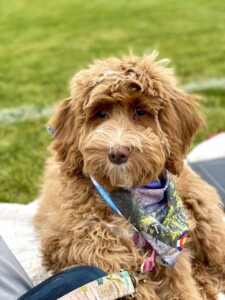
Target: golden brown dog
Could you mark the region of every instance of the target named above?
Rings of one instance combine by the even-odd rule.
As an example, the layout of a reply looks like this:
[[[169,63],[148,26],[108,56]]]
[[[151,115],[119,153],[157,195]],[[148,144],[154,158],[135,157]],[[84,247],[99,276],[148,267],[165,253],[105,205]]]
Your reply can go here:
[[[48,162],[44,184],[41,195],[40,207],[34,221],[35,226],[41,241],[44,265],[55,272],[76,265],[95,265],[110,273],[117,272],[121,269],[137,271],[142,261],[142,249],[138,249],[133,240],[134,230],[132,225],[122,217],[114,213],[101,197],[90,180],[90,174],[107,190],[113,190],[119,187],[126,188],[141,186],[156,178],[166,170],[173,174],[176,185],[185,207],[190,231],[186,245],[174,267],[170,268],[157,264],[148,275],[147,282],[139,284],[136,299],[169,300],[176,299],[185,300],[216,299],[218,293],[225,290],[225,225],[221,202],[214,189],[183,164],[183,158],[191,142],[192,136],[203,122],[192,95],[187,94],[177,88],[172,70],[165,67],[167,60],[155,61],[156,52],[142,58],[134,57],[127,57],[121,60],[113,58],[97,62],[88,69],[79,72],[72,80],[70,97],[62,102],[50,123],[56,134],[51,146],[53,156]]]

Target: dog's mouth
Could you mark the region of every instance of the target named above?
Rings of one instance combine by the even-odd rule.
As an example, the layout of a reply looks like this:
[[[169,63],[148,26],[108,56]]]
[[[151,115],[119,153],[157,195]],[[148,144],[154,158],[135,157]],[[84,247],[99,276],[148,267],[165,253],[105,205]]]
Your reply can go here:
[[[112,164],[109,166],[109,170],[107,176],[111,186],[113,187],[124,188],[131,188],[134,184],[134,178],[132,175],[132,174],[129,169],[131,168],[129,161],[128,161],[117,165],[119,164]]]

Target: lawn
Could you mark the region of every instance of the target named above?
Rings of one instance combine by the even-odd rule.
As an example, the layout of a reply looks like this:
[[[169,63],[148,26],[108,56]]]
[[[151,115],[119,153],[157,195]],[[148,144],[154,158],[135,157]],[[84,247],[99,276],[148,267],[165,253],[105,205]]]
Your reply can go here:
[[[116,0],[112,1],[96,0],[91,1],[71,0],[40,0],[36,1],[20,0],[1,0],[0,5],[0,116],[3,109],[17,108],[28,105],[33,105],[40,109],[68,96],[68,84],[71,77],[76,71],[88,65],[93,59],[111,56],[121,56],[130,52],[140,55],[157,48],[160,52],[160,58],[166,57],[170,58],[175,69],[181,85],[192,82],[225,77],[225,1],[201,0],[177,1],[173,0]],[[0,202],[12,202],[27,203],[36,198],[42,179],[44,161],[47,155],[47,148],[52,138],[44,126],[48,118],[32,119],[9,124],[0,122]],[[203,109],[208,121],[208,127],[198,133],[194,142],[195,144],[205,139],[208,135],[225,129],[225,88],[216,89],[210,88],[198,91],[205,99]]]

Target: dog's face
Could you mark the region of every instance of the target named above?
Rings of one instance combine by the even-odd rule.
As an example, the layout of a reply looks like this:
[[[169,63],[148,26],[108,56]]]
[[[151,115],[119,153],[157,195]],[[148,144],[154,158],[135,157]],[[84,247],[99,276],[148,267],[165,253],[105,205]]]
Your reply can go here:
[[[157,117],[161,107],[161,101],[156,98],[149,99],[140,94],[136,93],[132,97],[132,93],[123,91],[114,93],[110,96],[105,93],[100,96],[93,91],[89,102],[84,110],[86,117],[84,124],[81,130],[79,145],[79,149],[82,154],[84,165],[83,170],[85,174],[90,174],[101,184],[107,186],[128,188],[146,183],[161,173],[164,167],[169,151],[169,146],[161,130]]]
[[[156,178],[166,169],[175,174],[179,174],[182,168],[182,160],[194,133],[203,120],[198,113],[192,97],[177,89],[171,71],[165,68],[162,61],[154,62],[155,54],[150,55],[143,58],[126,58],[122,60],[112,59],[96,63],[87,70],[82,71],[73,78],[71,86],[71,97],[62,103],[52,121],[51,125],[56,132],[56,137],[51,147],[56,151],[58,160],[62,162],[62,170],[70,176],[84,175],[88,176],[92,175],[97,181],[108,189],[119,187],[128,188],[145,184]]]

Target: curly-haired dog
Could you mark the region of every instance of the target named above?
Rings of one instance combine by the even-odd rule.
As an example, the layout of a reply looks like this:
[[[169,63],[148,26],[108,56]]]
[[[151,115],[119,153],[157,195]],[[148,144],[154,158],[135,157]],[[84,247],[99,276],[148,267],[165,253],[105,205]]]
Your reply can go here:
[[[42,190],[40,206],[34,221],[35,226],[41,240],[44,266],[55,272],[76,265],[95,265],[110,273],[117,272],[121,269],[132,271],[138,270],[145,260],[143,256],[147,244],[154,253],[154,243],[145,242],[154,238],[142,230],[151,231],[147,225],[136,220],[131,224],[128,211],[128,219],[115,213],[99,193],[93,183],[91,177],[111,195],[116,191],[131,192],[149,190],[142,187],[158,178],[164,182],[170,179],[175,181],[176,188],[182,200],[178,196],[171,201],[177,201],[181,213],[175,214],[175,218],[181,219],[181,230],[185,230],[185,218],[182,213],[185,209],[188,222],[189,233],[186,245],[180,255],[174,250],[171,261],[166,261],[167,257],[165,253],[161,255],[156,242],[156,259],[152,263],[152,267],[147,270],[147,282],[139,284],[136,299],[176,299],[185,300],[216,299],[218,293],[225,290],[225,224],[223,220],[224,215],[220,199],[214,189],[183,164],[183,158],[190,144],[193,135],[203,122],[192,95],[187,94],[177,88],[172,70],[165,67],[166,60],[155,62],[156,52],[142,58],[134,57],[127,57],[121,60],[113,58],[97,62],[88,69],[81,71],[71,80],[71,96],[60,104],[56,113],[50,123],[55,132],[55,137],[51,147],[54,156],[48,161],[44,186]],[[170,211],[170,204],[161,198],[157,203],[161,213]],[[122,199],[122,206],[129,207],[129,198]],[[139,203],[138,213],[143,213],[143,205]],[[138,235],[134,227],[134,222],[141,231]],[[170,251],[170,245],[162,244]],[[173,239],[173,234],[167,238]],[[143,239],[138,241],[137,236]]]

